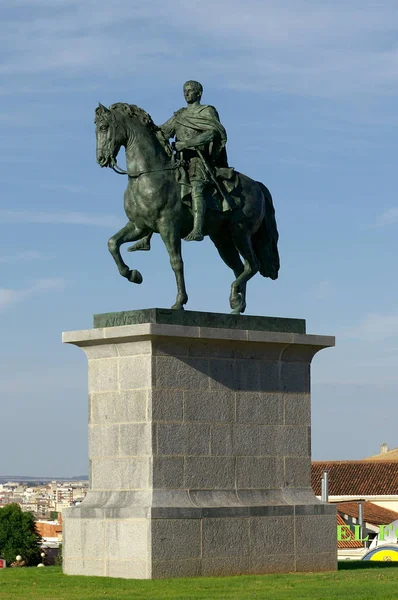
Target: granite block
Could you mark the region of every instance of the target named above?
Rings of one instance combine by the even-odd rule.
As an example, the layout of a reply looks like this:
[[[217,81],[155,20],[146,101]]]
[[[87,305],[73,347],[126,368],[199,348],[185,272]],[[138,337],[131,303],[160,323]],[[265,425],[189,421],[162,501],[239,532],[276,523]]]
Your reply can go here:
[[[122,357],[139,355],[148,354],[152,354],[152,347],[153,343],[149,340],[137,340],[130,342],[118,342],[117,347],[118,355]]]
[[[233,425],[233,454],[237,456],[275,456],[279,454],[280,444],[279,438],[281,428],[276,426],[268,426],[240,424]]]
[[[311,420],[310,393],[301,393],[297,394],[293,393],[289,393],[282,396],[284,409],[284,423],[287,425],[303,425],[310,426]]]
[[[295,547],[297,552],[304,555],[307,554],[327,552],[329,553],[336,552],[337,548],[336,525],[336,517],[333,513],[332,515],[304,515],[295,517]]]
[[[156,425],[157,433],[157,454],[162,455],[208,455],[210,452],[210,426],[205,424],[184,424],[159,423]]]
[[[119,382],[121,390],[144,388],[150,388],[153,380],[153,360],[151,355],[141,355],[137,356],[119,357]]]
[[[175,389],[151,389],[150,396],[151,401],[149,418],[151,418],[155,421],[183,421],[183,391]]]
[[[64,558],[63,561],[62,570],[65,575],[72,575],[95,576],[106,576],[106,562],[102,559],[88,559],[86,558],[82,559]]]
[[[219,329],[212,333],[218,334],[216,339],[200,339],[192,340],[187,346],[189,355],[193,357],[218,358],[234,358],[236,350],[236,342],[234,341],[219,339],[220,333],[226,331]],[[203,335],[203,330],[200,331]],[[235,335],[238,332],[234,331]]]
[[[132,423],[128,424],[120,424],[120,456],[143,456],[152,454],[152,426],[148,423]]]
[[[113,392],[95,393],[90,395],[90,424],[97,424],[124,423],[133,422],[141,422],[147,420],[147,400],[148,392],[145,390],[129,390],[127,391]]]
[[[248,556],[229,556],[225,558],[216,558],[214,557],[202,559],[202,570],[201,575],[207,577],[213,577],[230,576],[247,574],[249,571],[249,567],[250,561]]]
[[[105,344],[90,346],[84,346],[84,351],[88,359],[91,360],[106,358],[114,358],[118,356],[117,344],[114,344]]]
[[[296,570],[295,565],[295,555],[292,553],[287,554],[271,555],[267,552],[259,555],[251,555],[249,572],[252,574],[270,574],[294,572]]]
[[[184,457],[155,457],[153,459],[153,470],[152,483],[154,488],[182,489],[184,486]]]
[[[99,556],[103,556],[103,550],[105,542],[105,532],[104,521],[97,519],[86,519],[68,519],[64,525],[63,548],[66,553],[68,559],[89,560],[96,560]]]
[[[103,359],[89,360],[88,365],[88,385],[89,393],[113,391],[118,389],[118,358],[101,358]]]
[[[88,436],[88,453],[90,458],[99,457],[115,457],[119,455],[119,425],[89,425]]]
[[[251,360],[236,360],[235,366],[236,374],[236,389],[243,391],[261,391],[260,376],[260,370],[262,366],[261,361]]]
[[[174,337],[165,336],[161,337],[157,337],[153,340],[152,345],[152,351],[153,355],[160,356],[168,356],[179,357],[188,355],[189,344],[185,338],[180,338]]]
[[[227,390],[219,390],[215,391],[205,390],[190,390],[184,392],[184,421],[197,421],[207,423],[220,423],[224,422],[231,423],[234,421],[235,409],[235,392]]]
[[[92,490],[122,490],[147,489],[149,485],[150,475],[150,466],[148,458],[137,458],[133,461],[127,458],[121,458],[115,459],[109,458],[97,458],[92,460],[91,467]]]
[[[236,393],[236,421],[239,423],[247,423],[271,425],[281,425],[283,422],[283,405],[281,395],[277,393],[239,392]]]
[[[130,579],[150,579],[150,562],[143,560],[109,560],[106,565],[107,567],[107,577]]]
[[[197,559],[179,560],[166,560],[162,561],[156,560],[152,561],[152,579],[162,579],[188,577],[199,577],[202,573],[202,562],[198,557]]]
[[[235,359],[212,359],[210,362],[210,389],[215,390],[223,389],[236,390],[237,388],[237,382],[235,366]]]
[[[250,554],[253,556],[259,556],[263,557],[268,555],[293,553],[294,545],[294,515],[290,516],[284,516],[252,517],[250,520]]]
[[[283,488],[284,469],[283,468],[283,459],[279,457],[237,457],[237,485],[238,489],[248,489],[252,488],[265,489]]]
[[[217,426],[211,426],[211,434],[210,451],[211,455],[216,456],[233,456],[233,425],[219,425]]]
[[[249,518],[220,518],[218,519],[203,519],[202,524],[202,550],[203,558],[223,558],[236,556],[240,557],[249,555]]]
[[[325,552],[309,553],[299,552],[296,557],[296,571],[303,572],[310,572],[333,571],[337,570],[337,551],[326,553]]]
[[[296,488],[311,487],[311,459],[309,455],[308,457],[284,457],[285,469],[285,484],[287,487]]]
[[[280,383],[279,364],[276,362],[262,362],[259,367],[259,381],[260,391],[265,392],[278,392],[280,389]]]
[[[280,428],[281,432],[280,452],[284,456],[310,456],[309,437],[308,427],[296,426],[284,426]]]
[[[161,560],[171,560],[200,558],[201,554],[201,524],[199,519],[169,519],[152,519],[151,524],[152,534],[152,558],[154,561]]]
[[[209,380],[208,373],[209,367],[207,359],[187,357],[156,356],[156,387],[159,389],[173,388],[182,389],[208,389],[209,385]]]
[[[308,363],[295,363],[283,362],[281,369],[281,383],[283,391],[291,393],[310,393],[310,367]]]
[[[121,561],[125,560],[134,561],[144,561],[150,559],[150,522],[145,519],[130,520],[110,519],[106,521],[106,547],[107,557],[109,561]]]
[[[186,457],[185,462],[185,487],[189,489],[215,489],[233,489],[235,486],[235,459],[230,457],[220,457]]]

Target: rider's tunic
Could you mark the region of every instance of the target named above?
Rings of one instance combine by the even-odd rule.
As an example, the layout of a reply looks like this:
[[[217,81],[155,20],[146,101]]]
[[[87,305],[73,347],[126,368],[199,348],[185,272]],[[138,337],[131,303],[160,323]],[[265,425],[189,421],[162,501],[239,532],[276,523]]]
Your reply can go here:
[[[211,142],[198,147],[201,151],[204,157],[210,165],[224,167],[228,166],[225,147],[227,139],[226,132],[220,121],[219,116],[215,108],[209,105],[195,105],[180,109],[165,123],[160,127],[167,138],[175,137],[177,141],[186,142],[206,131],[212,131],[212,138]],[[209,182],[209,176],[200,158],[194,149],[188,149],[183,150],[183,158],[188,164],[188,172],[190,181],[201,181],[205,183]]]

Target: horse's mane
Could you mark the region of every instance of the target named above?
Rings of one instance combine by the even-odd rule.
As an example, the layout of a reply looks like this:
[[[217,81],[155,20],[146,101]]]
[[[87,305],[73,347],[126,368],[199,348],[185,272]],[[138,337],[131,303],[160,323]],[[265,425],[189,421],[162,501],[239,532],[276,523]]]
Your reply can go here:
[[[160,127],[155,124],[151,116],[143,109],[136,105],[119,102],[110,105],[109,109],[114,115],[120,113],[131,118],[136,119],[145,127],[154,134],[169,157],[173,156],[173,152],[169,141],[163,133]]]

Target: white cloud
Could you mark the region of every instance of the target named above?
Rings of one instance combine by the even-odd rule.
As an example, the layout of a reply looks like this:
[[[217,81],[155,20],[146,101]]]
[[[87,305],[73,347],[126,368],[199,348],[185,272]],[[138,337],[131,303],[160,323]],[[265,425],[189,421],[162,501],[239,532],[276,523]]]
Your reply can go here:
[[[398,335],[398,314],[386,314],[370,313],[365,315],[358,324],[352,327],[343,329],[340,333],[341,336],[347,338],[354,338],[369,343],[374,343],[381,342],[390,338],[396,339]]]
[[[395,0],[385,0],[381,3],[336,0],[320,3],[316,0],[299,3],[295,0],[248,0],[243,3],[239,0],[202,0],[199,4],[176,0],[168,3],[158,0],[145,1],[115,0],[111,3],[95,3],[91,0],[71,0],[54,3],[50,0],[24,1],[17,3],[32,8],[25,13],[19,10],[18,18],[5,19],[0,43],[7,51],[0,72],[12,74],[52,72],[84,73],[88,71],[99,74],[111,68],[113,76],[127,76],[139,72],[159,77],[162,82],[183,71],[215,81],[220,85],[237,89],[275,90],[324,96],[361,93],[380,94],[397,90],[398,52],[394,39],[398,29],[398,21]]]
[[[0,288],[0,310],[3,310],[11,305],[22,301],[32,296],[45,291],[64,289],[65,285],[65,281],[61,278],[53,278],[49,279],[44,279],[36,280],[32,286],[21,290],[17,290],[4,288]]]
[[[65,213],[58,213],[32,212],[22,211],[20,212],[8,210],[0,210],[0,222],[5,223],[30,223],[83,225],[118,228],[124,224],[114,216],[104,215],[89,215],[82,213],[75,212]]]
[[[376,222],[376,226],[379,227],[391,225],[398,223],[398,208],[392,208],[384,212],[377,218]]]
[[[0,263],[10,263],[37,260],[52,258],[51,256],[39,251],[32,250],[28,251],[24,251],[10,256],[0,256]]]

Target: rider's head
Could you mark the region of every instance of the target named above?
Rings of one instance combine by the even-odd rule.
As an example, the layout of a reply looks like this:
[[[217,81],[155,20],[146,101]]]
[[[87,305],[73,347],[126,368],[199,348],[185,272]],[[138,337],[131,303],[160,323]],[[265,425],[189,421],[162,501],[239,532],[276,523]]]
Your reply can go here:
[[[203,91],[202,85],[198,82],[193,80],[185,81],[184,88],[184,97],[188,104],[196,101],[200,101]]]

